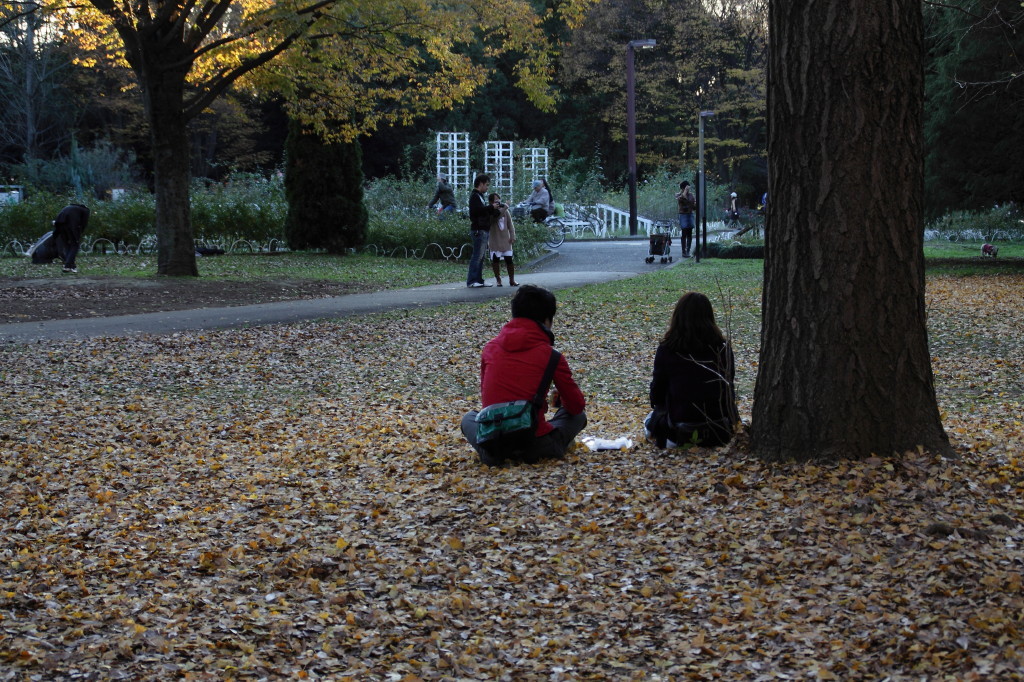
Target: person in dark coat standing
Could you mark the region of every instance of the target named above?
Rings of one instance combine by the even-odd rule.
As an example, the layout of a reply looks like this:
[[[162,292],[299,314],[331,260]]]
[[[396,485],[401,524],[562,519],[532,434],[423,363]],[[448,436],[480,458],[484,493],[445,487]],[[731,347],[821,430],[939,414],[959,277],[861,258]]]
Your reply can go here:
[[[91,209],[81,204],[70,204],[60,211],[53,224],[57,255],[63,260],[63,272],[77,273],[76,259],[81,243],[82,236],[88,224]]]
[[[694,212],[696,207],[696,200],[688,182],[684,180],[679,184],[680,190],[675,196],[678,206],[678,216],[682,246],[682,258],[690,258],[695,220]]]
[[[678,300],[669,327],[655,354],[650,393],[651,411],[644,423],[646,435],[662,448],[695,444],[704,447],[715,447],[729,442],[733,436],[735,425],[739,420],[734,387],[735,365],[731,347],[716,323],[712,306],[707,296],[698,292],[688,292]]]
[[[471,226],[470,233],[472,244],[472,251],[467,274],[467,286],[472,288],[487,287],[493,286],[484,282],[483,275],[483,259],[485,255],[492,218],[500,213],[498,209],[490,205],[486,197],[490,182],[490,176],[482,174],[476,177],[474,183],[474,189],[471,193],[468,204]]]

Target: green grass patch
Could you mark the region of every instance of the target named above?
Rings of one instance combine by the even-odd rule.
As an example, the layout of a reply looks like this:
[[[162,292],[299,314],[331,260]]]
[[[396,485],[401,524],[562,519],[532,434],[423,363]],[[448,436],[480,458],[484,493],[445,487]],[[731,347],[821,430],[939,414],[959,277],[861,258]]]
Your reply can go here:
[[[981,258],[981,247],[985,242],[977,241],[965,242],[959,241],[938,240],[925,243],[924,252],[927,259],[940,259],[955,258],[960,259]],[[1004,243],[995,243],[999,250],[998,258],[1024,258],[1024,244],[1002,242]]]
[[[246,254],[203,257],[197,259],[200,276],[204,278],[243,281],[282,280],[286,279],[349,282],[376,285],[382,288],[401,288],[461,280],[465,275],[466,264],[444,261],[391,258],[364,254],[341,257],[318,253],[288,252],[276,254]],[[156,259],[151,255],[110,255],[84,254],[78,257],[79,272],[93,276],[139,278],[155,277]],[[0,277],[32,278],[59,275],[59,266],[34,266],[28,258],[0,258]]]

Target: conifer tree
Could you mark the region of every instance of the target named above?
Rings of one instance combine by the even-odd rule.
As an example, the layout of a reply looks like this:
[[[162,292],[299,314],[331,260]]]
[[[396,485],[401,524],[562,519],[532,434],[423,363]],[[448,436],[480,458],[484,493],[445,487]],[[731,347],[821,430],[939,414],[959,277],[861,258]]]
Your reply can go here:
[[[368,216],[363,200],[363,178],[359,141],[326,143],[313,131],[293,119],[290,123],[286,149],[285,190],[289,208],[285,226],[286,239],[290,248],[295,250],[324,249],[331,253],[344,253],[347,249],[362,245],[365,239]]]

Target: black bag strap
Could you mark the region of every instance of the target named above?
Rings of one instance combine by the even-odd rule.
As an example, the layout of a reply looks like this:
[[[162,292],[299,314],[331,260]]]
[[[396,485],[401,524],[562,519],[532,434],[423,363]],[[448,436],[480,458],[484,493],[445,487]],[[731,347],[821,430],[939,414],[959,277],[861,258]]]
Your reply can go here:
[[[546,401],[546,396],[561,354],[556,350],[552,348],[550,357],[537,392],[532,401],[535,408],[539,409]]]

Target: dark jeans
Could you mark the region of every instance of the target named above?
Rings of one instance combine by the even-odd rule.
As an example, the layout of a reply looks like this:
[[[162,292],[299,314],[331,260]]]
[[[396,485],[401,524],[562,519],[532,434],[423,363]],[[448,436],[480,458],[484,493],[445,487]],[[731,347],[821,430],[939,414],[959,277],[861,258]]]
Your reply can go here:
[[[693,227],[689,228],[686,228],[681,231],[681,240],[682,252],[684,256],[690,256],[693,239]]]
[[[727,444],[733,437],[734,425],[729,417],[701,423],[673,422],[666,411],[657,408],[648,415],[644,425],[655,441],[658,447],[663,448],[667,447],[667,441],[672,441],[678,446],[696,445],[700,447],[716,447]]]
[[[464,436],[477,453],[482,463],[491,466],[499,466],[507,460],[521,461],[525,463],[535,463],[544,459],[561,459],[578,434],[585,428],[587,421],[586,414],[572,415],[563,408],[559,408],[555,414],[548,421],[555,429],[549,433],[536,439],[531,447],[503,455],[494,455],[483,450],[476,442],[477,425],[475,419],[478,411],[474,410],[464,415],[461,422],[461,429]]]
[[[691,250],[693,234],[693,229],[695,225],[695,217],[693,213],[679,213],[679,220],[682,252],[684,257],[689,255]]]
[[[475,229],[471,231],[472,249],[472,253],[468,267],[467,278],[467,285],[471,285],[475,283],[483,283],[483,260],[488,242],[488,230],[481,230]]]
[[[80,248],[80,243],[69,238],[61,234],[55,236],[57,252],[64,262],[64,268],[76,268],[76,258]]]

